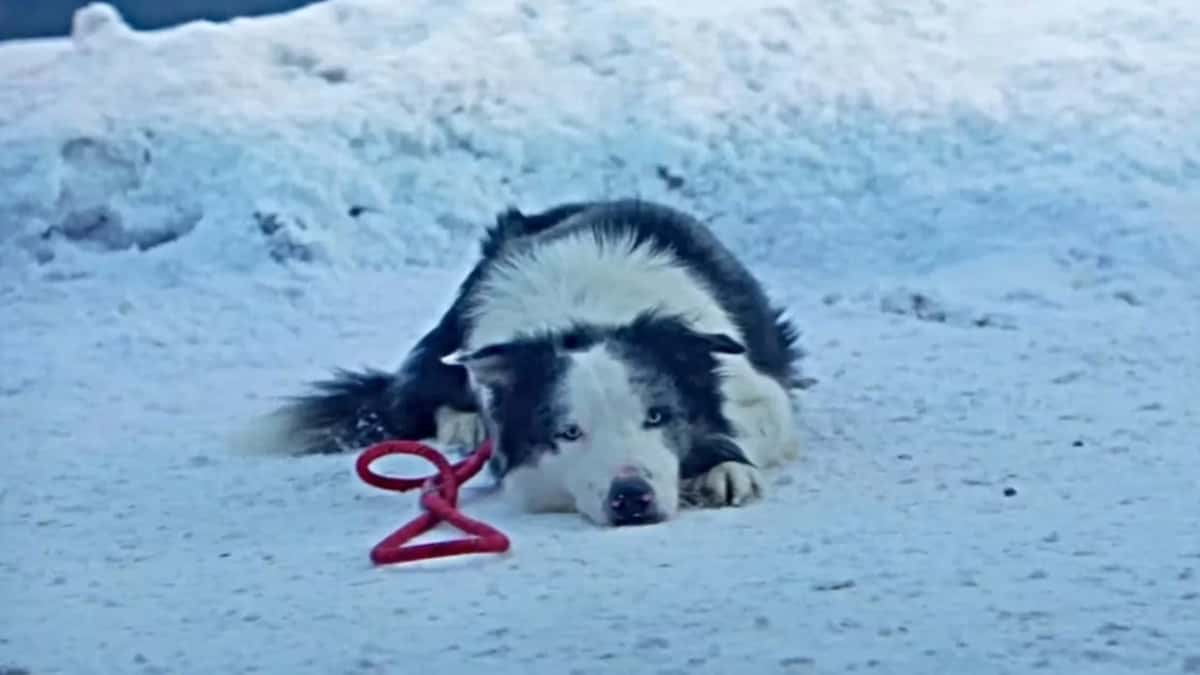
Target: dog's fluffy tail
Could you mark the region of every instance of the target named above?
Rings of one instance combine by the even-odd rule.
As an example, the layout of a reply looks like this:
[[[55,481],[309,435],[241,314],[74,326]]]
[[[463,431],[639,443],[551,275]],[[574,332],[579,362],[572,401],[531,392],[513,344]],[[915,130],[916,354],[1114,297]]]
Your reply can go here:
[[[353,371],[337,370],[330,379],[314,383],[313,392],[288,399],[282,406],[254,420],[229,439],[234,451],[246,455],[293,456],[350,452],[397,435],[401,430],[394,428],[393,417],[396,375],[374,370]]]

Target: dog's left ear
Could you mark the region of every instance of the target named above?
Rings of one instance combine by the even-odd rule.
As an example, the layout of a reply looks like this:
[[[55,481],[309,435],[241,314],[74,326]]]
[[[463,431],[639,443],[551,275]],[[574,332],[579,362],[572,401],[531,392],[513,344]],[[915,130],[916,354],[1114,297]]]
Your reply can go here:
[[[650,310],[640,314],[628,325],[618,329],[617,334],[631,338],[634,343],[643,342],[672,346],[694,354],[697,348],[711,353],[728,354],[743,354],[747,351],[744,345],[726,333],[697,331],[683,316],[662,313],[657,310]]]

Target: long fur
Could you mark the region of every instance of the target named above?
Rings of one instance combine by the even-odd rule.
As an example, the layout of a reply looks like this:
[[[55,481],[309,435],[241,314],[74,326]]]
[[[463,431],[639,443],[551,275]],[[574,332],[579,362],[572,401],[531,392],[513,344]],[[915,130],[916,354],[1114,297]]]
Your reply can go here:
[[[307,393],[290,399],[242,441],[256,452],[297,455],[352,451],[386,438],[416,438],[468,446],[487,435],[498,439],[493,471],[529,510],[574,509],[599,522],[615,520],[610,483],[620,474],[624,491],[637,484],[655,504],[654,520],[672,517],[680,501],[717,505],[742,503],[762,494],[760,470],[796,456],[794,393],[799,382],[797,330],[770,301],[758,281],[702,223],[679,211],[639,200],[564,204],[530,216],[510,207],[481,238],[479,260],[462,281],[452,304],[392,373],[338,371]]]

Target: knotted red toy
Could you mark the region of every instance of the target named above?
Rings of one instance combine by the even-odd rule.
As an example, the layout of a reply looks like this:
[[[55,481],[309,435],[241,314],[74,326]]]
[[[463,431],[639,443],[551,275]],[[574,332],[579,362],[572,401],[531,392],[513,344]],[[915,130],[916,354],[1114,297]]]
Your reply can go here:
[[[492,445],[489,439],[463,460],[453,465],[438,451],[422,443],[413,441],[388,441],[375,444],[362,452],[356,461],[356,473],[365,483],[381,489],[403,492],[419,487],[423,490],[419,501],[425,512],[378,543],[370,552],[372,563],[380,565],[477,553],[501,553],[509,550],[510,542],[506,535],[484,523],[467,517],[457,507],[459,488],[479,471],[491,455]],[[381,457],[393,454],[406,454],[420,456],[436,466],[438,473],[422,478],[396,478],[379,475],[370,469],[370,464]],[[443,520],[471,536],[451,540],[412,545],[404,544],[430,530]]]

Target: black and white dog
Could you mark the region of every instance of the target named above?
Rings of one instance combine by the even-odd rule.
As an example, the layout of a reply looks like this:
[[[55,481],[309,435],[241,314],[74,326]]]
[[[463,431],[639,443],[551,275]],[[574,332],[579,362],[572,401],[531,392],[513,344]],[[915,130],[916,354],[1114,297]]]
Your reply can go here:
[[[271,445],[259,451],[305,454],[353,451],[386,439],[418,439],[471,449],[486,437],[494,440],[490,469],[506,493],[527,511],[574,511],[603,526],[648,523],[671,519],[683,504],[709,506],[740,505],[763,494],[762,470],[798,456],[794,394],[798,386],[796,332],[780,310],[772,306],[760,283],[702,223],[673,209],[641,200],[567,204],[530,216],[509,208],[483,236],[480,258],[440,321],[414,345],[397,372],[340,372],[268,416]]]

